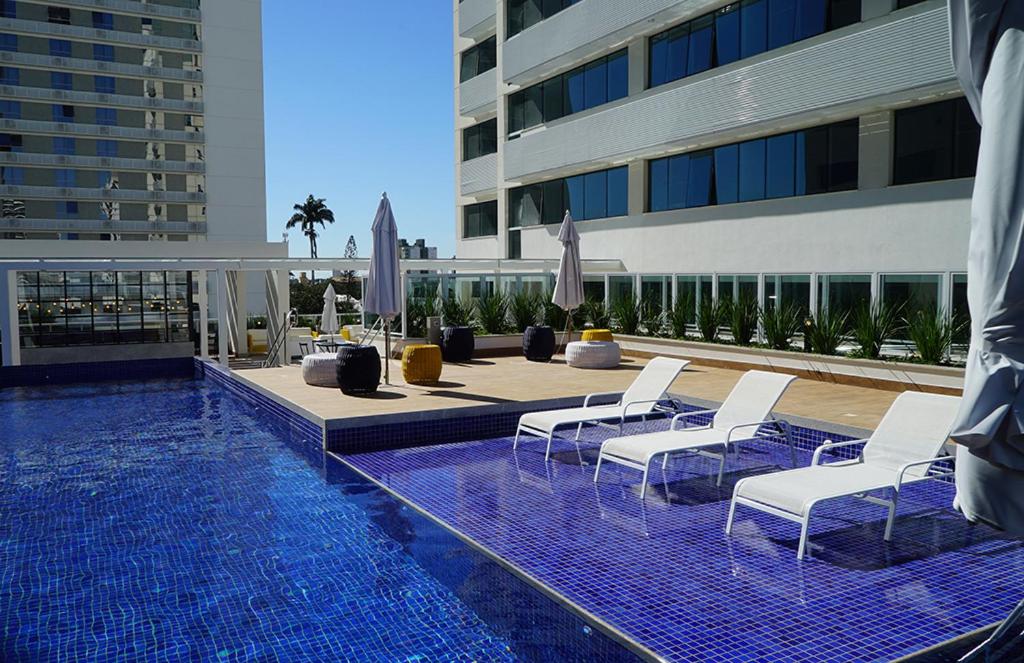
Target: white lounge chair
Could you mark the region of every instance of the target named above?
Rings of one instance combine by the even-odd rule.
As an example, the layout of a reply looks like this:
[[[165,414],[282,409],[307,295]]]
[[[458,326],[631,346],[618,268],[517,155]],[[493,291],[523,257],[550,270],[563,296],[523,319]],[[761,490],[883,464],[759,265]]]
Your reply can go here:
[[[667,399],[667,391],[684,368],[688,365],[688,361],[655,356],[644,368],[625,392],[594,393],[587,396],[582,407],[534,412],[522,415],[519,421],[513,447],[517,448],[520,436],[524,432],[547,438],[545,461],[549,459],[555,429],[566,426],[577,426],[576,439],[579,439],[583,423],[615,423],[621,434],[623,422],[629,417],[638,416],[644,419],[655,410],[659,402]],[[590,405],[593,398],[614,396],[621,393],[620,401],[612,404]]]
[[[809,521],[813,509],[821,501],[835,498],[855,496],[889,509],[884,539],[890,541],[901,487],[910,483],[949,476],[952,472],[930,472],[932,464],[941,460],[952,460],[952,456],[936,457],[947,442],[961,399],[957,397],[904,391],[894,402],[872,435],[867,439],[833,443],[827,441],[815,451],[811,466],[743,479],[736,483],[725,532],[730,535],[737,503],[802,524],[797,557],[803,559],[807,542]],[[857,458],[820,465],[819,461],[824,451],[866,442]],[[867,493],[887,489],[892,492],[889,500]]]
[[[602,444],[593,481],[598,481],[602,462],[607,461],[643,471],[641,499],[645,498],[650,468],[659,455],[665,468],[671,454],[687,452],[718,459],[719,465],[717,484],[721,485],[727,455],[732,445],[739,441],[752,439],[763,424],[779,424],[791,446],[791,454],[795,460],[787,425],[773,418],[771,412],[795,376],[761,371],[749,371],[741,377],[719,409],[680,413],[673,418],[669,430],[609,439]],[[677,424],[698,415],[705,415],[714,413],[711,423],[702,426],[677,428]]]

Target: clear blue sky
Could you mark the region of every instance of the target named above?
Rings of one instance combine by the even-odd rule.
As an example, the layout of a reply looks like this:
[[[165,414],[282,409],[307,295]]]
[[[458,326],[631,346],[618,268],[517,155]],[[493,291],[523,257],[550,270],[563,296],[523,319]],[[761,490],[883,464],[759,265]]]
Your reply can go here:
[[[369,230],[381,192],[386,190],[391,198],[401,236],[411,240],[421,237],[439,248],[439,257],[454,255],[454,188],[452,26],[452,4],[442,0],[376,0],[362,3],[354,0],[263,0],[267,182],[267,237],[278,242],[293,205],[311,194],[325,198],[337,221],[326,228],[319,241],[320,257],[340,256],[350,234],[355,236],[361,257],[370,254]],[[297,230],[290,231],[291,255],[308,255],[308,240]]]

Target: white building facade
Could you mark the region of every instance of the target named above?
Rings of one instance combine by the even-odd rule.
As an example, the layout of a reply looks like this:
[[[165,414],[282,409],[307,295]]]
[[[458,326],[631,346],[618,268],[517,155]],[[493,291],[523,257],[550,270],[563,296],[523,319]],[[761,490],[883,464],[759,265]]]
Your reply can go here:
[[[266,214],[261,0],[1,0],[0,15],[0,259],[136,259],[271,258],[287,256],[287,244],[266,241]],[[188,342],[187,324],[198,325],[197,307],[208,299],[206,271],[125,273],[112,271],[12,273],[4,298],[20,310],[20,329],[8,330],[7,338],[17,335],[24,363],[56,361],[63,355],[81,355],[80,345],[148,345],[135,354],[148,357],[182,351],[169,346]],[[266,309],[265,280],[238,272],[231,281],[232,343],[244,351],[246,300],[258,311]],[[126,356],[126,349],[95,352],[96,356]],[[271,276],[286,285],[287,274]]]
[[[461,258],[552,258],[558,256],[557,227],[566,208],[574,212],[584,257],[621,260],[628,273],[589,278],[588,292],[608,300],[631,294],[669,304],[681,291],[704,297],[757,296],[763,305],[788,298],[808,308],[863,299],[904,300],[958,314],[964,313],[969,209],[979,131],[958,89],[949,54],[946,3],[942,0],[746,0],[730,3],[700,0],[465,0],[455,3],[457,255]]]

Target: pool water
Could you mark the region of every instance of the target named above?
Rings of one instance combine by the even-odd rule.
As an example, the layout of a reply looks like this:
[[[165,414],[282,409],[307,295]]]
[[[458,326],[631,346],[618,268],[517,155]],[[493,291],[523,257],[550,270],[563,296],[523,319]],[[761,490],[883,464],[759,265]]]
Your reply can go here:
[[[118,383],[0,390],[0,659],[6,661],[215,660],[501,661],[522,660],[632,660],[633,654],[491,560],[335,461],[312,463],[290,447],[288,430],[217,386],[189,380],[164,380],[131,384]]]

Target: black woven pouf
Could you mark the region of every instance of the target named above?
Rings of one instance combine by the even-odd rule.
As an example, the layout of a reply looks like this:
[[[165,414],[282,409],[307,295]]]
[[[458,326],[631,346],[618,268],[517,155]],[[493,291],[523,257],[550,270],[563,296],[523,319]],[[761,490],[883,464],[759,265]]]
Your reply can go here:
[[[365,345],[345,344],[340,347],[337,356],[337,381],[342,393],[349,395],[367,394],[376,392],[380,381],[381,369],[380,356],[375,346]]]
[[[555,351],[556,339],[554,331],[551,326],[528,326],[523,335],[523,352],[526,359],[530,361],[543,362],[550,361]]]
[[[444,361],[452,363],[463,363],[472,360],[475,347],[474,333],[470,327],[445,327],[442,331],[442,354]]]

